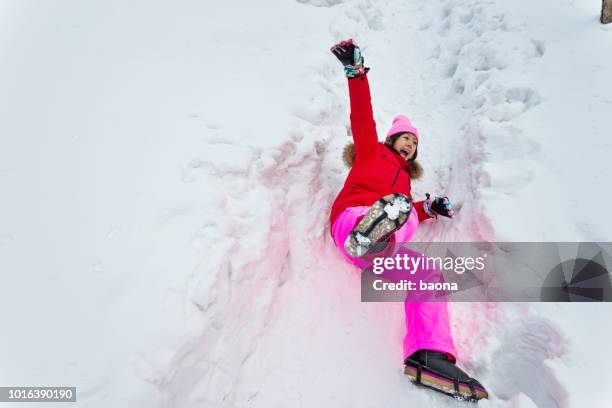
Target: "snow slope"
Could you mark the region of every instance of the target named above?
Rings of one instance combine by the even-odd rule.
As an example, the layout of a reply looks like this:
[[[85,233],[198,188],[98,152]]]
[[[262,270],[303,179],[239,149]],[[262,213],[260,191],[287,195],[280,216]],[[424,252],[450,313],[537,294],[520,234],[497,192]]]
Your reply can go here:
[[[0,317],[6,324],[0,343],[0,385],[76,385],[79,407],[303,407],[457,406],[452,400],[412,386],[401,372],[402,304],[360,303],[358,271],[342,260],[328,235],[328,210],[347,173],[339,157],[348,137],[348,92],[341,68],[328,50],[332,43],[352,35],[362,47],[369,73],[379,134],[384,134],[395,113],[407,113],[423,133],[418,155],[427,173],[414,187],[416,197],[443,191],[463,207],[456,220],[424,224],[416,239],[438,241],[506,240],[513,241],[610,240],[610,222],[596,210],[612,195],[605,183],[612,174],[606,119],[612,107],[611,28],[598,25],[599,5],[592,2],[445,0],[437,2],[348,0],[195,2],[61,0],[53,3],[1,0],[0,9],[0,183],[3,193],[0,202]],[[601,355],[612,332],[606,323],[610,308],[605,304],[451,304],[460,363],[489,388],[492,398],[479,404],[486,407],[608,407],[612,402],[612,391],[608,387],[612,363]]]

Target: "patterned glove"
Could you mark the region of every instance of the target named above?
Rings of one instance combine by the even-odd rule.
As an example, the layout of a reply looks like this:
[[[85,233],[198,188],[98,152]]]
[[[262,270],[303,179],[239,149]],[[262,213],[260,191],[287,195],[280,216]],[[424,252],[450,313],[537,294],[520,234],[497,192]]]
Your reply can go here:
[[[437,196],[432,200],[429,193],[426,193],[426,199],[423,207],[426,213],[431,217],[437,218],[438,215],[444,216],[449,218],[453,218],[454,212],[452,205],[449,199],[445,196],[443,197]]]
[[[352,39],[348,39],[332,46],[330,50],[340,61],[344,65],[345,76],[348,78],[355,78],[366,74],[369,70],[369,68],[363,66],[364,60],[359,47]]]

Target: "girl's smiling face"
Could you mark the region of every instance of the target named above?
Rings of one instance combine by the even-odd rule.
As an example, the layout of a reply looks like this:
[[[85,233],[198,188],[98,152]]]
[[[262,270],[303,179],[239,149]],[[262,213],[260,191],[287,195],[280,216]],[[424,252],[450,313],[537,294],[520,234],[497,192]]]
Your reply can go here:
[[[392,148],[396,151],[406,160],[410,160],[413,156],[416,150],[417,146],[417,141],[416,136],[411,133],[404,133],[396,137],[393,143]]]

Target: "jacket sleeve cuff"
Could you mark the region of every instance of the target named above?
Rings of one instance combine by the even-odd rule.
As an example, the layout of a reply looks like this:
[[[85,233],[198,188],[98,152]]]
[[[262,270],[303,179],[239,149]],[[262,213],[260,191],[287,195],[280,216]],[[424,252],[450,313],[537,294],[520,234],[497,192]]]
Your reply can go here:
[[[424,201],[413,202],[413,207],[417,212],[419,220],[419,221],[423,221],[434,217],[429,216],[426,212],[424,208]]]

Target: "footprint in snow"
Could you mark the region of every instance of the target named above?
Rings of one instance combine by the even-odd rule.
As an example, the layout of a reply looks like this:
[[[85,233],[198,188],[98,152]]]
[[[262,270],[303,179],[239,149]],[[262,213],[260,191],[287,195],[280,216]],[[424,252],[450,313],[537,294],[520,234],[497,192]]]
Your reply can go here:
[[[509,328],[502,340],[503,344],[491,357],[494,364],[490,388],[499,399],[508,400],[521,393],[529,397],[540,408],[567,408],[567,392],[559,382],[554,373],[546,364],[546,360],[560,357],[565,352],[565,340],[556,328],[546,320],[538,317],[530,317]]]

